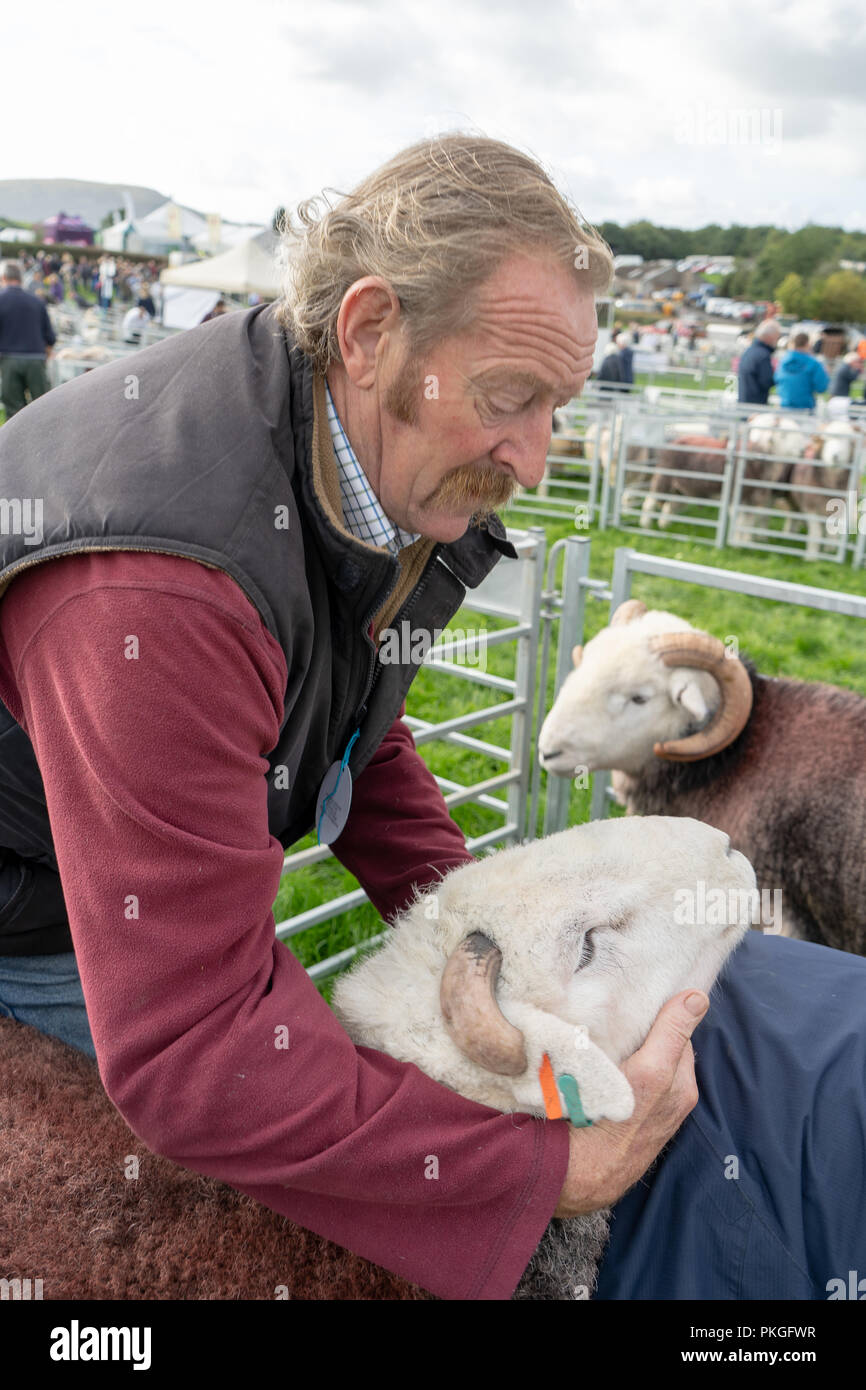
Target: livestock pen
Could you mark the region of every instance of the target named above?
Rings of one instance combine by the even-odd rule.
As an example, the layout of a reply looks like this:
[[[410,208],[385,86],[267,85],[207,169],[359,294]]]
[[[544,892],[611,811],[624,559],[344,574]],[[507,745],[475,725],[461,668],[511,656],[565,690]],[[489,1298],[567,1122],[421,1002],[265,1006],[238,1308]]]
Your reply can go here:
[[[862,481],[865,464],[866,414],[854,403],[842,419],[815,412],[743,405],[721,393],[653,388],[641,394],[588,393],[557,413],[558,432],[552,436],[545,477],[539,488],[520,492],[520,507],[540,519],[571,519],[579,526],[613,527],[655,539],[657,526],[679,539],[787,554],[795,558],[825,559],[862,566],[866,557],[866,498]],[[775,419],[775,428],[759,428],[756,417]]]
[[[748,593],[748,579],[817,585],[855,598],[866,594],[865,573],[822,560],[807,562],[787,556],[725,548],[714,555],[720,573],[736,581],[726,587],[687,586],[680,575],[641,574],[640,596],[654,607],[671,607],[697,626],[723,635],[734,632],[764,672],[847,686],[866,695],[866,645],[854,620],[838,608],[819,609],[769,603]],[[523,545],[521,565],[539,565],[530,587],[537,631],[534,686],[533,738],[570,666],[570,649],[608,623],[615,555],[632,539],[625,531],[593,530],[592,539],[576,533],[569,519],[545,521],[546,544],[538,545],[539,529],[525,533],[508,528],[511,540],[533,535],[533,546]],[[502,773],[504,760],[491,757],[488,744],[507,754],[512,742],[511,716],[507,711],[485,724],[481,734],[471,727],[471,706],[483,711],[503,702],[503,691],[463,681],[433,667],[435,658],[423,664],[407,698],[407,722],[421,733],[419,752],[442,783],[445,796]],[[312,909],[317,915],[286,940],[288,945],[317,977],[327,996],[331,972],[351,960],[360,945],[381,933],[382,923],[354,880],[329,851],[284,877],[274,908],[277,924],[290,923]],[[524,836],[531,837],[591,818],[593,789],[541,776],[534,756],[526,766]],[[451,813],[470,844],[486,836],[488,845],[508,843],[499,833],[510,823],[506,813],[483,799],[500,800],[495,791],[481,789],[478,800],[455,793]],[[513,617],[493,617],[470,607],[481,591],[469,591],[450,628],[503,630],[516,625]],[[653,542],[664,558],[695,566],[707,561],[706,547],[660,535]],[[486,672],[506,681],[515,679],[517,639],[489,646]],[[439,739],[435,726],[456,718],[462,723],[450,739]],[[535,513],[519,513],[519,504],[505,514],[506,521],[537,521]],[[502,560],[491,577],[499,576],[519,562]],[[296,853],[316,847],[312,835],[292,849]]]

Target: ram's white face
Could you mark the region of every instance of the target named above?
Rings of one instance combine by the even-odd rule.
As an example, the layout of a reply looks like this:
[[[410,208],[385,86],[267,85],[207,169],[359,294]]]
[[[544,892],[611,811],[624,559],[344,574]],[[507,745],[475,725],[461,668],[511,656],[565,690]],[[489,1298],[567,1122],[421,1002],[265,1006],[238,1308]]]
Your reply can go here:
[[[736,921],[741,892],[755,888],[755,874],[747,858],[731,849],[727,834],[694,819],[650,816],[625,820],[592,822],[495,857],[450,876],[440,892],[440,907],[453,902],[455,915],[470,931],[481,930],[504,950],[497,991],[501,1009],[509,1017],[509,1004],[528,1002],[576,1026],[585,1025],[591,1038],[616,1062],[626,1058],[643,1041],[664,1001],[690,986],[708,991],[727,957],[749,929],[749,923]],[[697,921],[709,887],[725,896],[726,916],[735,920]]]
[[[750,928],[745,904],[755,888],[754,870],[721,831],[689,818],[645,817],[592,823],[486,857],[448,874],[436,893],[410,907],[380,951],[337,984],[333,1006],[355,1040],[409,1061],[464,1095],[500,1109],[543,1112],[537,1069],[546,1051],[557,1075],[568,1071],[578,1079],[588,1117],[628,1118],[634,1101],[626,1079],[615,1067],[641,1045],[664,1002],[689,986],[708,991],[729,954]],[[449,1035],[439,1005],[444,964],[462,940],[481,931],[503,954],[495,996],[501,1013],[523,1033],[529,1065],[518,1077],[495,1075],[462,1054]],[[725,910],[701,911],[704,904],[721,900]]]
[[[707,672],[693,668],[666,666],[659,655],[648,650],[648,638],[661,633],[693,631],[689,624],[669,613],[652,610],[639,619],[604,629],[585,646],[579,665],[568,675],[541,729],[538,741],[539,760],[546,771],[570,778],[582,770],[616,769],[635,775],[653,760],[654,744],[686,736],[705,724],[720,701],[718,682]]]

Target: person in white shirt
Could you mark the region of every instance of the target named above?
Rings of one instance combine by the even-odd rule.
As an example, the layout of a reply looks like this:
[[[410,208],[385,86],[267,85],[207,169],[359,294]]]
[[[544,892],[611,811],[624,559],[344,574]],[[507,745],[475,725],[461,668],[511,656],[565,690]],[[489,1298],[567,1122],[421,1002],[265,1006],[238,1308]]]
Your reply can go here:
[[[123,342],[140,344],[143,330],[150,321],[149,315],[141,306],[137,305],[127,311],[123,319],[122,332]]]

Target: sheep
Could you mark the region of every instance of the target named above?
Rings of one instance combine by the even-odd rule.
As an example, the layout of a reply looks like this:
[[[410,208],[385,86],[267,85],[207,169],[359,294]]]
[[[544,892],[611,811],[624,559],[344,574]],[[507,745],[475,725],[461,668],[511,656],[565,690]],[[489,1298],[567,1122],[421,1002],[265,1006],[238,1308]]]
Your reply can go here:
[[[856,493],[858,480],[852,473],[857,434],[853,425],[843,420],[836,420],[827,425],[824,433],[809,440],[803,453],[803,462],[792,465],[790,474],[791,500],[796,511],[804,515],[808,533],[805,556],[811,559],[819,559],[821,541],[827,536],[829,516],[827,503],[831,495],[841,495],[846,498],[851,490]],[[795,520],[793,516],[786,519],[785,529],[788,534]],[[823,489],[817,492],[802,490],[809,488]]]
[[[809,427],[785,420],[783,413],[763,412],[749,417],[745,446],[744,478],[755,478],[774,486],[743,486],[731,539],[734,546],[743,544],[760,520],[757,513],[750,517],[750,508],[771,508],[789,512],[794,504],[789,488],[796,462],[804,453],[810,441]],[[786,529],[790,521],[786,518]]]
[[[718,493],[726,462],[727,438],[690,434],[673,438],[670,446],[659,452],[648,491],[641,510],[640,525],[644,529],[651,525],[661,493],[676,493],[685,498],[708,498]],[[658,520],[659,529],[665,529],[681,504],[670,499],[663,502]],[[698,477],[684,476],[684,471],[701,473],[709,476]]]
[[[754,871],[745,857],[732,851],[728,837],[699,823],[651,816],[637,821],[594,822],[510,849],[450,872],[436,890],[418,894],[378,952],[336,983],[333,1009],[356,1044],[387,1051],[471,1099],[505,1112],[545,1114],[538,1071],[546,1053],[555,1073],[574,1076],[587,1119],[624,1121],[633,1114],[634,1096],[620,1064],[642,1045],[664,1001],[691,985],[709,991],[729,955],[749,929],[749,916],[728,911],[723,925],[677,925],[674,896],[679,887],[694,893],[700,880],[747,899],[756,895]],[[607,1210],[565,1220],[552,1219],[515,1293],[516,1299],[586,1298],[595,1286],[610,1214]]]
[[[180,1167],[150,1152],[128,1127],[106,1095],[95,1062],[81,1052],[20,1023],[0,1017],[0,1277],[42,1280],[39,1294],[44,1300],[291,1299],[432,1300],[432,1295],[304,1229],[234,1189]]]
[[[584,458],[591,461],[597,454],[603,471],[607,474],[610,488],[615,487],[617,466],[622,434],[623,415],[615,414],[612,424],[593,421],[587,426],[582,444]],[[639,484],[643,476],[640,472],[629,472],[627,467],[624,481],[623,506],[630,507],[633,503],[635,486]],[[645,464],[649,457],[648,447],[630,443],[626,448],[626,463],[634,465]]]
[[[709,990],[749,925],[734,912],[728,925],[686,923],[672,912],[674,893],[710,884],[742,902],[755,892],[755,876],[747,860],[731,851],[727,836],[697,821],[654,819],[594,823],[493,854],[451,871],[416,897],[390,930],[386,944],[337,983],[333,1007],[355,1041],[410,1061],[444,1084],[497,1109],[545,1115],[537,1068],[546,1051],[556,1072],[575,1076],[588,1119],[629,1119],[635,1098],[620,1064],[642,1044],[663,1002],[686,987]],[[43,1299],[188,1299],[345,1298],[423,1300],[433,1296],[306,1231],[233,1189],[156,1157],[133,1135],[104,1093],[95,1063],[80,1053],[21,1024],[0,1018],[0,1270],[5,1278],[41,1278]],[[551,1221],[514,1295],[517,1300],[589,1297],[608,1234],[608,1212]]]
[[[802,428],[786,423],[779,415],[764,413],[751,417],[745,443],[744,480],[731,538],[734,545],[744,544],[757,519],[749,514],[755,508],[776,508],[789,512],[795,507],[806,514],[809,536],[806,558],[818,557],[818,541],[826,523],[825,495],[801,490],[810,487],[844,488],[853,451],[853,429],[844,421],[829,426],[825,435],[809,436]],[[661,493],[676,493],[685,499],[718,497],[726,463],[727,437],[688,434],[676,436],[668,447],[660,451],[640,516],[640,526],[647,529],[656,517]],[[665,529],[682,504],[671,499],[664,501],[657,519],[659,528]],[[820,464],[795,462],[801,457],[808,460],[820,457],[831,468],[822,468]],[[792,519],[789,515],[785,523],[785,534],[790,534]],[[702,473],[702,477],[685,476],[689,473]]]
[[[762,892],[782,892],[781,930],[786,934],[866,955],[866,857],[862,854],[866,832],[866,698],[829,685],[760,676],[748,658],[729,656],[723,643],[669,612],[650,610],[634,599],[618,607],[610,625],[573,654],[574,664],[539,732],[538,749],[542,767],[560,776],[612,768],[615,796],[631,815],[658,814],[698,818],[723,830],[754,865]]]

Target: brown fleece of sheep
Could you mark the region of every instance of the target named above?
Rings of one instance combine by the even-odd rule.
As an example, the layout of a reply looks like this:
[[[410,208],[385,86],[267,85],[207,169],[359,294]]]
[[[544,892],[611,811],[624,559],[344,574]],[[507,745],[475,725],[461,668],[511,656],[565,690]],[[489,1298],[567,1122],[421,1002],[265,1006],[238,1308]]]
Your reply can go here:
[[[150,1152],[130,1130],[105,1093],[95,1063],[80,1052],[17,1022],[0,1018],[0,1278],[42,1279],[44,1300],[274,1299],[280,1296],[311,1300],[431,1300],[430,1294],[294,1224],[234,1189],[180,1167]],[[139,1158],[138,1178],[124,1176],[130,1154]]]
[[[790,934],[837,949],[866,955],[866,857],[862,851],[866,838],[866,699],[854,692],[823,684],[762,676],[741,652],[753,689],[753,708],[744,730],[730,746],[714,756],[686,763],[655,759],[639,775],[623,775],[619,781],[629,814],[693,817],[728,833],[734,848],[745,854],[755,869],[759,890],[782,893],[782,913]]]

